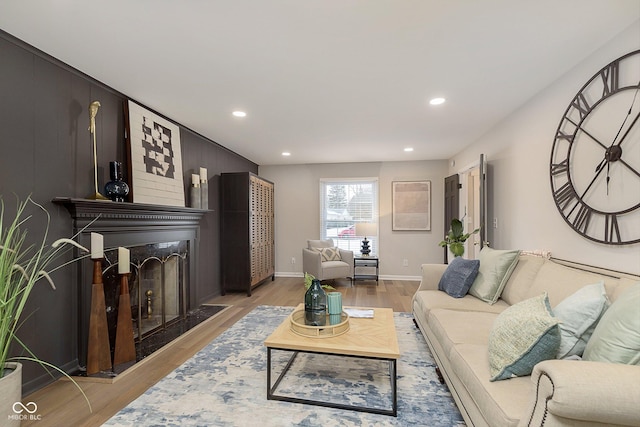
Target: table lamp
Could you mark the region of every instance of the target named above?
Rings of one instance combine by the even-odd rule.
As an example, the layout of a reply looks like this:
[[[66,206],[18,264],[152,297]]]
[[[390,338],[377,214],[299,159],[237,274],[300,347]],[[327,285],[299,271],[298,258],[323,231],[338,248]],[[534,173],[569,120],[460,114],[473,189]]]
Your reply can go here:
[[[377,234],[377,224],[373,223],[356,223],[355,230],[356,236],[364,236],[364,239],[362,240],[361,253],[364,256],[369,256],[371,249],[369,246],[369,241],[366,236],[371,236]]]

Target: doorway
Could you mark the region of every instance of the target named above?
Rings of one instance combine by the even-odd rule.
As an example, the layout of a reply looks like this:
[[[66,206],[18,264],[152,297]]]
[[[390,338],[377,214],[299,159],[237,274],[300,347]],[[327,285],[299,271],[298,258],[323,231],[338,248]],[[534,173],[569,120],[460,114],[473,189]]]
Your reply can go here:
[[[461,187],[458,174],[453,175],[445,178],[445,191],[444,195],[445,199],[444,204],[445,208],[444,223],[445,236],[449,232],[451,225],[452,218],[458,218],[459,206],[459,192]],[[444,246],[444,263],[448,264],[448,248]]]
[[[464,228],[468,233],[481,227],[480,189],[481,185],[480,174],[480,166],[476,166],[467,172],[467,214],[464,221]],[[467,246],[466,251],[468,259],[478,259],[481,248],[481,241],[480,234],[476,233],[471,235],[467,241]]]
[[[480,251],[484,246],[488,246],[487,235],[487,164],[485,155],[481,154],[478,162],[471,165],[459,172],[462,192],[460,195],[460,206],[458,211],[459,217],[463,223],[465,232],[470,232],[479,228],[481,232],[471,235],[465,244],[465,252],[464,257],[468,259],[478,259]]]

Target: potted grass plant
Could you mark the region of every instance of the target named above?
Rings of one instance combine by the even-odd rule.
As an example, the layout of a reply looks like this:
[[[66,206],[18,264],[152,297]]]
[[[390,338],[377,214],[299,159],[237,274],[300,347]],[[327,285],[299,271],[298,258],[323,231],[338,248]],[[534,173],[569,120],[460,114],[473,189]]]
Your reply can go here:
[[[50,368],[68,377],[80,390],[91,410],[90,402],[78,384],[63,371],[50,363],[39,359],[20,339],[16,333],[29,313],[25,312],[27,301],[35,286],[48,285],[54,290],[56,289],[50,274],[76,260],[72,260],[53,267],[52,264],[74,245],[84,251],[89,251],[71,239],[64,238],[47,245],[50,217],[45,208],[28,197],[24,202],[17,202],[17,212],[12,219],[6,217],[4,201],[0,195],[0,416],[14,415],[13,404],[21,401],[22,385],[21,371],[22,367],[21,363],[28,361],[38,363],[51,373]],[[36,244],[29,244],[27,240],[27,225],[32,216],[25,213],[28,207],[34,207],[46,215],[46,230]],[[11,356],[11,351],[20,352],[21,356]],[[18,417],[17,421],[15,425],[19,425],[20,421]]]

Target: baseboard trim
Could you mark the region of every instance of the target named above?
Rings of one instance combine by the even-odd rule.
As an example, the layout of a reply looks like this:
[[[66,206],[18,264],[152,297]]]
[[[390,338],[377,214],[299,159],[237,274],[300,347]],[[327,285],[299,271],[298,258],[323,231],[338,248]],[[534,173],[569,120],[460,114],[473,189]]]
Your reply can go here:
[[[420,281],[422,276],[393,275],[379,275],[380,280],[387,280],[410,281]],[[300,272],[276,272],[275,275],[277,277],[300,277],[300,278],[304,277],[304,274]]]

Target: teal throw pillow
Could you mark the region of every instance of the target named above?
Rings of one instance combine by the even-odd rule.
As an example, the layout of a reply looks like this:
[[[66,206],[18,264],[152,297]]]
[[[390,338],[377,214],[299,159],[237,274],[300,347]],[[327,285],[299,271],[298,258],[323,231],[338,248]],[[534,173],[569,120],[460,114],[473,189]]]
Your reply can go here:
[[[609,305],[609,301],[606,294],[604,282],[601,282],[585,286],[566,298],[552,309],[554,314],[560,321],[561,341],[557,356],[560,359],[572,356],[582,356],[587,343],[596,327],[597,324]]]
[[[466,295],[474,280],[478,272],[480,261],[478,260],[468,260],[461,257],[456,257],[448,266],[440,280],[438,285],[438,289],[445,292],[449,295],[455,298],[461,298]]]
[[[520,250],[495,250],[485,246],[481,251],[479,257],[480,265],[478,273],[469,291],[470,294],[490,304],[494,304],[500,296],[509,278],[519,259]]]
[[[596,361],[636,365],[640,365],[640,283],[636,283],[627,289],[611,304],[598,323],[584,350],[583,360]]]
[[[553,317],[547,294],[546,293],[512,305],[497,316],[489,336],[488,347],[491,381],[504,380],[514,377],[530,375],[535,365],[544,360],[555,358],[560,344],[559,320]]]

